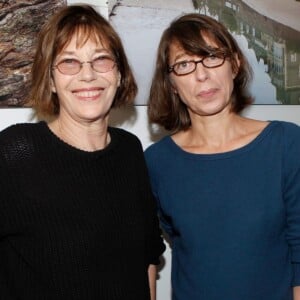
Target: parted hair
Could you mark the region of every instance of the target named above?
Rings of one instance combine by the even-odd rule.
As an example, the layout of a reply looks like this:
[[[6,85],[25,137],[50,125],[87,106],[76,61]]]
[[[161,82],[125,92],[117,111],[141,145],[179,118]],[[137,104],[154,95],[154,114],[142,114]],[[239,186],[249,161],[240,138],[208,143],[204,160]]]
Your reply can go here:
[[[191,126],[191,120],[186,106],[181,100],[178,93],[174,93],[169,73],[169,59],[170,45],[176,43],[190,55],[204,56],[211,52],[211,47],[205,41],[206,38],[213,42],[226,53],[226,57],[231,63],[232,68],[236,75],[234,82],[234,86],[231,98],[232,103],[231,108],[233,112],[237,113],[241,112],[244,108],[253,102],[253,99],[249,92],[248,88],[252,78],[252,70],[244,55],[235,40],[224,25],[210,17],[196,13],[192,13],[181,16],[173,21],[170,25],[163,33],[158,47],[156,61],[156,68],[152,80],[148,102],[148,114],[150,122],[158,124],[162,126],[167,130],[174,132],[187,129]],[[239,61],[239,66],[237,63],[237,58]]]
[[[58,115],[60,110],[59,101],[57,94],[52,92],[51,87],[51,80],[53,64],[57,56],[68,44],[76,34],[78,46],[82,46],[89,38],[96,42],[100,42],[107,47],[114,57],[116,64],[121,76],[121,81],[114,98],[112,107],[116,107],[125,104],[132,103],[137,93],[137,85],[131,69],[128,62],[120,37],[106,19],[99,14],[90,5],[69,5],[61,8],[49,18],[40,31],[37,41],[36,51],[32,67],[31,76],[31,89],[26,103],[33,106],[37,114],[47,117],[52,117]]]

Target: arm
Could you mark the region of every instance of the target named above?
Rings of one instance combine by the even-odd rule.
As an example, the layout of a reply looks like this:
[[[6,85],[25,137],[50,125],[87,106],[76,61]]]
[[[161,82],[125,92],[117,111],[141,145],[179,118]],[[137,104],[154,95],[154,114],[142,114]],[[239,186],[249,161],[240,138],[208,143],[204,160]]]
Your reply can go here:
[[[151,300],[156,300],[156,273],[157,275],[156,265],[154,265],[150,264],[148,268],[148,276],[150,291]],[[298,300],[297,298],[294,300]],[[300,300],[300,298],[298,299]]]
[[[135,156],[135,164],[138,168],[137,172],[141,197],[143,200],[144,205],[146,237],[146,251],[148,267],[148,280],[150,292],[150,300],[156,300],[156,286],[157,270],[156,266],[160,263],[159,259],[160,255],[164,252],[165,246],[163,242],[162,233],[160,229],[159,222],[157,214],[157,208],[156,204],[151,188],[148,172],[146,165],[143,151],[140,143],[140,150]],[[138,159],[140,154],[140,160]]]

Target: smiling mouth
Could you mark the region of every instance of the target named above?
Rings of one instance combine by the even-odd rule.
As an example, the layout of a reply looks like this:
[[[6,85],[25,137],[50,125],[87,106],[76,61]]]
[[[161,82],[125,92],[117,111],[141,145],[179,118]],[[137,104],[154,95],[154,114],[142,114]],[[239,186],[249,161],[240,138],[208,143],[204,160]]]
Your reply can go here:
[[[99,89],[101,88],[97,89],[89,90],[79,90],[73,91],[73,95],[74,93],[77,97],[82,98],[88,98],[90,99],[98,97],[104,89],[103,88]]]

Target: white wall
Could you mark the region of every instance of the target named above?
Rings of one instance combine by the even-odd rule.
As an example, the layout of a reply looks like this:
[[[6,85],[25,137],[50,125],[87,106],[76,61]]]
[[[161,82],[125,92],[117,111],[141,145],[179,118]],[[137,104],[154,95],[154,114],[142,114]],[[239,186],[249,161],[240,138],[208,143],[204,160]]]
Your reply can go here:
[[[111,124],[125,129],[137,135],[140,139],[144,147],[145,148],[152,143],[151,136],[148,128],[147,115],[147,106],[136,106],[132,109],[122,110],[120,109],[111,113]],[[253,105],[245,113],[246,116],[263,120],[272,120],[276,119],[294,122],[300,125],[300,106],[294,106],[272,105],[268,106],[264,105]],[[170,249],[168,248],[164,255],[164,264],[162,269],[159,274],[159,278],[157,282],[157,300],[170,300],[170,266],[171,256]],[[0,109],[0,130],[14,123],[27,122],[35,122],[31,119],[32,113],[32,109],[16,108],[14,109]]]

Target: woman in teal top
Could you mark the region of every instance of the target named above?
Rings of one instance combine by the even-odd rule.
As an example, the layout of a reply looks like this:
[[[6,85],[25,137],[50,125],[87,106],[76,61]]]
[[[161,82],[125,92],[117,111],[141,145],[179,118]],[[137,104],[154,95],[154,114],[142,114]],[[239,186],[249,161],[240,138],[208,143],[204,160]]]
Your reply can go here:
[[[244,118],[238,114],[253,100],[246,90],[251,77],[251,70],[244,56],[235,41],[223,25],[209,17],[196,14],[187,14],[173,21],[163,34],[159,45],[156,68],[150,92],[149,107],[149,118],[172,133],[147,149],[146,154],[153,190],[159,205],[159,213],[162,226],[171,239],[172,253],[172,284],[173,300],[300,300],[300,271],[300,128],[294,124],[278,121],[266,122]]]

